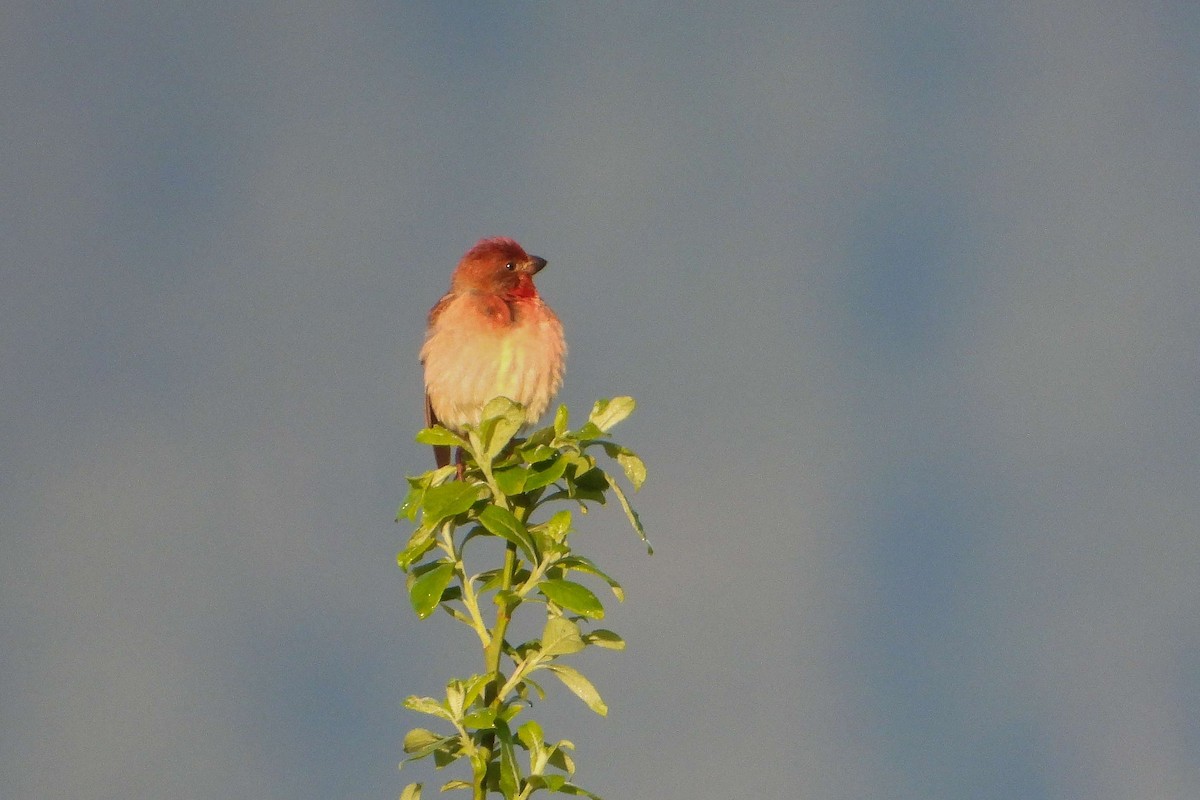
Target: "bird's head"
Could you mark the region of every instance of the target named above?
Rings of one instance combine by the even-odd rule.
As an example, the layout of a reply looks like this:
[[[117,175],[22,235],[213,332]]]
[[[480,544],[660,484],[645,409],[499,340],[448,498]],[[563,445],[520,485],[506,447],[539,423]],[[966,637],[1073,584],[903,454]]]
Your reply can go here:
[[[464,255],[452,277],[452,289],[456,291],[473,291],[515,297],[537,297],[532,277],[548,264],[545,259],[527,254],[517,242],[510,238],[496,237],[481,240]]]

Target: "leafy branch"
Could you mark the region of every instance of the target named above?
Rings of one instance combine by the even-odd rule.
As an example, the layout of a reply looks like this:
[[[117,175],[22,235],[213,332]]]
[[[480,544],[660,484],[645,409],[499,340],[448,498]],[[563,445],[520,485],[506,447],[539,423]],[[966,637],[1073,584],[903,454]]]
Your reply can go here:
[[[475,633],[483,652],[483,672],[449,681],[444,699],[409,696],[404,707],[439,719],[443,733],[417,727],[407,733],[403,746],[409,761],[432,757],[438,770],[463,759],[470,765],[472,780],[449,780],[441,790],[468,789],[476,800],[496,792],[508,800],[524,800],[540,790],[597,798],[570,781],[576,771],[569,739],[548,743],[538,722],[530,718],[517,726],[517,715],[546,695],[533,674],[551,674],[596,713],[606,715],[607,707],[592,682],[562,659],[592,646],[613,650],[625,649],[625,641],[613,631],[589,626],[606,614],[599,596],[576,576],[606,584],[618,601],[624,600],[621,585],[588,558],[572,550],[573,510],[586,514],[590,504],[604,504],[609,492],[616,496],[629,521],[651,553],[642,524],[619,484],[596,460],[599,452],[614,461],[636,492],[647,477],[644,464],[634,452],[612,441],[608,431],[631,414],[636,404],[630,396],[597,401],[587,421],[577,431],[568,430],[568,408],[560,405],[553,424],[523,439],[514,438],[523,425],[523,408],[503,397],[486,405],[479,426],[467,426],[463,436],[439,426],[420,431],[417,442],[462,448],[462,479],[453,465],[408,478],[410,488],[396,518],[418,524],[397,562],[406,573],[410,604],[421,620],[440,608]],[[545,620],[540,637],[514,645],[507,638],[509,624],[521,606],[543,606]],[[502,566],[473,573],[467,566],[468,545],[491,538],[505,542]],[[420,800],[422,785],[414,782],[405,788],[400,800]],[[550,514],[549,505],[566,506]]]

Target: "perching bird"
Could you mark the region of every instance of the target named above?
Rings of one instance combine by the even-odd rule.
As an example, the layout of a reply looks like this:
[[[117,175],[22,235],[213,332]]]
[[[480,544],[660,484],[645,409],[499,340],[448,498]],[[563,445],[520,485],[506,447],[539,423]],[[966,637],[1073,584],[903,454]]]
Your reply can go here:
[[[464,424],[478,425],[483,407],[495,397],[504,396],[524,406],[526,426],[539,420],[561,385],[567,348],[560,320],[539,296],[532,277],[548,264],[545,259],[529,255],[514,239],[500,237],[481,240],[462,257],[452,277],[450,290],[431,310],[420,358],[425,370],[425,405],[427,426],[438,424],[460,433]],[[439,468],[450,462],[450,447],[434,446],[435,458]]]

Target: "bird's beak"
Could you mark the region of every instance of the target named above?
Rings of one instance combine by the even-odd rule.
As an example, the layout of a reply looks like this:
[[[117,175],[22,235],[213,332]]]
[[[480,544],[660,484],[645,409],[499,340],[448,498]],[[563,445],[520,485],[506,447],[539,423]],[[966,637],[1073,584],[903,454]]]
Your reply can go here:
[[[529,268],[529,272],[531,275],[536,274],[546,266],[548,262],[543,258],[535,256],[530,256]]]

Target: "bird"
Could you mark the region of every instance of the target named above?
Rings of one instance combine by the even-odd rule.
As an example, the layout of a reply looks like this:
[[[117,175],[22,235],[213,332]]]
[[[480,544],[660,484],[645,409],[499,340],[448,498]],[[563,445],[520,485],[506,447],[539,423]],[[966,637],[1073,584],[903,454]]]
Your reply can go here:
[[[562,385],[567,349],[562,322],[540,297],[532,278],[548,265],[546,259],[530,255],[514,240],[507,237],[482,238],[464,254],[452,275],[450,290],[430,309],[420,360],[424,370],[426,427],[440,425],[462,435],[465,425],[479,425],[483,407],[495,397],[504,396],[523,406],[525,427],[539,420]],[[449,465],[450,447],[434,445],[437,467]],[[459,451],[459,478],[463,470]]]

